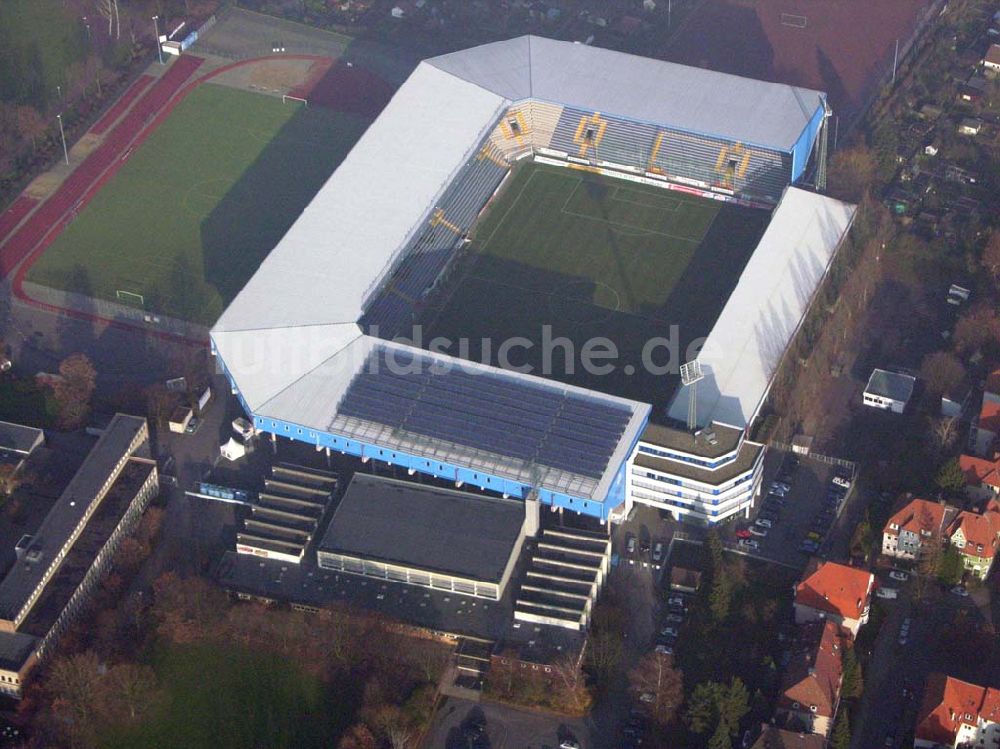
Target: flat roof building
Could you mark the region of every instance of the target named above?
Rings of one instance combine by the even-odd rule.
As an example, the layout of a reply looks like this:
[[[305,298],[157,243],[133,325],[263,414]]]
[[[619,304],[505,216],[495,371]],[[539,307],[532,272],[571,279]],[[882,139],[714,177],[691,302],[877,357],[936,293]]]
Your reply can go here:
[[[913,393],[916,381],[915,377],[908,375],[875,368],[863,393],[863,403],[868,406],[897,413],[903,413]]]
[[[40,429],[4,421],[0,421],[0,455],[11,454],[22,458],[30,456],[32,452],[44,443],[44,432]]]
[[[317,550],[318,563],[320,567],[498,600],[502,597],[520,553],[526,530],[526,508],[530,503],[421,485],[363,474],[356,474],[344,495]]]
[[[134,527],[146,506],[159,490],[156,463],[146,456],[149,433],[145,419],[117,413],[34,534],[19,541],[15,550],[17,559],[0,584],[0,693],[19,698],[26,674],[58,639],[109,567],[119,543]]]

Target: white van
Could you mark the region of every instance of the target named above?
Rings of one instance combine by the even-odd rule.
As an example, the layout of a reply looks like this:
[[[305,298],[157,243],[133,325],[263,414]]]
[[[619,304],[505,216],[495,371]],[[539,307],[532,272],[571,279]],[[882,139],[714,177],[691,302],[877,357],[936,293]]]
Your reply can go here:
[[[876,589],[876,597],[884,599],[898,599],[898,589],[894,588],[887,588],[881,587]]]

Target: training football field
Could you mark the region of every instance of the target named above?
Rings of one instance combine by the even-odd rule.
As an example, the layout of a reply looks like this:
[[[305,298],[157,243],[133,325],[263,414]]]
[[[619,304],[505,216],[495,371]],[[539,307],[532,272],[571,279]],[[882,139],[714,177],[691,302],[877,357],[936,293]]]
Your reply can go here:
[[[448,290],[448,297],[425,314],[425,340],[441,335],[455,342],[466,337],[470,358],[497,364],[496,355],[501,342],[520,335],[534,342],[530,349],[521,348],[513,364],[527,364],[533,372],[583,386],[656,403],[667,400],[676,386],[676,377],[649,374],[642,364],[642,349],[651,338],[675,336],[681,360],[689,343],[709,332],[765,228],[770,213],[564,167],[527,164],[516,170],[474,230],[471,255]],[[542,356],[543,326],[551,326],[550,337],[564,336],[573,342],[578,356],[586,340],[604,336],[614,342],[620,354],[614,374],[592,375],[575,366],[568,372],[561,353],[552,358],[553,367],[546,367]],[[663,364],[670,354],[660,347],[655,362]],[[491,350],[484,353],[483,338],[491,340]],[[460,353],[456,342],[448,351]]]
[[[195,88],[127,160],[115,175],[30,268],[26,280],[208,325],[214,322],[347,153],[369,123],[367,118],[294,103],[257,93],[206,83]]]

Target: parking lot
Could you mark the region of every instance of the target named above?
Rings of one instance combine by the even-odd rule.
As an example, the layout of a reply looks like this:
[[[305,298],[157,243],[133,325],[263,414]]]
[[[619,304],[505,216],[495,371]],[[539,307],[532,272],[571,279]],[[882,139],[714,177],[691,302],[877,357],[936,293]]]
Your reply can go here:
[[[797,569],[803,568],[810,555],[823,553],[829,533],[847,502],[850,473],[847,469],[807,457],[800,457],[774,450],[771,454],[761,496],[757,501],[750,519],[735,526],[733,543],[737,551]],[[841,486],[834,482],[838,476]]]

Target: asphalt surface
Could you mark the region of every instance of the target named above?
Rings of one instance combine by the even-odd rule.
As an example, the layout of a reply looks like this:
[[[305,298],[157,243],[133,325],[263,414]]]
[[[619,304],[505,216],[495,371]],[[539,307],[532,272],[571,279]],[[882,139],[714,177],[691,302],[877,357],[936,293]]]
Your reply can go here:
[[[480,749],[557,749],[561,741],[568,738],[577,742],[582,749],[594,749],[599,745],[592,742],[590,722],[580,719],[567,719],[545,713],[533,712],[494,703],[480,703],[449,697],[439,708],[423,745],[429,749],[470,749],[473,745],[467,729],[473,722],[485,725],[485,735],[476,746]]]

